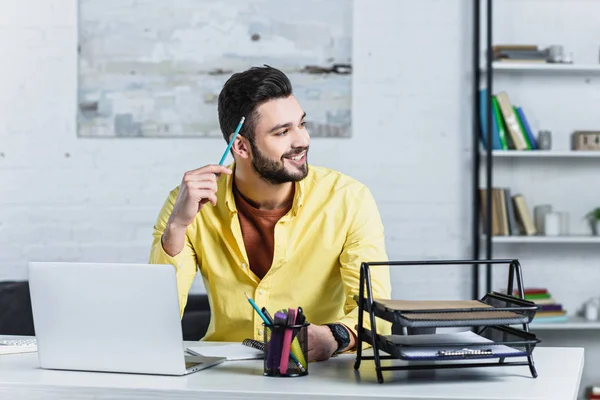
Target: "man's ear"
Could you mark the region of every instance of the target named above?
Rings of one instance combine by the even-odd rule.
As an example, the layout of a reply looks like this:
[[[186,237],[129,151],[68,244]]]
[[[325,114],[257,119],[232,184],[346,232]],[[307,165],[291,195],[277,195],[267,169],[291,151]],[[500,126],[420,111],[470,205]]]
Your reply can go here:
[[[236,139],[231,148],[234,154],[235,154],[242,158],[250,158],[250,146],[248,141],[245,137],[238,135]],[[229,139],[233,138],[233,132]]]

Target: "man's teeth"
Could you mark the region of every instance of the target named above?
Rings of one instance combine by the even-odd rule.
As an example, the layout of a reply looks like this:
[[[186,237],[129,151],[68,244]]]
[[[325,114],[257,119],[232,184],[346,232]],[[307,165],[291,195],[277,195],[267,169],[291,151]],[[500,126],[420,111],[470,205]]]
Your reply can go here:
[[[304,153],[302,153],[296,156],[292,157],[290,157],[290,158],[295,161],[299,161],[304,155]]]

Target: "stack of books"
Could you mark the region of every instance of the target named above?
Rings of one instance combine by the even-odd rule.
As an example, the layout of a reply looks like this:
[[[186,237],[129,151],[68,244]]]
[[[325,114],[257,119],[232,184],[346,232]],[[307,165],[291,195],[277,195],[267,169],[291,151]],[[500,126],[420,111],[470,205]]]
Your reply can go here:
[[[507,92],[503,91],[492,96],[492,150],[536,150],[539,148],[536,138],[522,107],[513,105],[510,100]],[[482,127],[481,132],[482,147],[486,148],[487,130],[487,104],[488,94],[487,89],[480,89],[480,118]]]
[[[495,45],[492,49],[494,61],[499,62],[539,63],[547,63],[550,58],[549,49],[541,49],[536,45],[527,45],[523,44],[519,45],[513,44],[501,44],[499,45]]]
[[[529,236],[536,235],[537,231],[532,216],[525,198],[522,194],[518,194],[512,195],[510,188],[501,188],[493,187],[491,190],[492,194],[491,201],[491,236],[517,236],[522,235]],[[487,207],[487,189],[480,189],[481,208],[483,223],[487,225],[487,219],[486,215]]]
[[[533,302],[541,307],[535,314],[535,317],[531,323],[540,323],[544,324],[554,322],[567,322],[567,311],[563,309],[562,304],[556,302],[550,293],[547,288],[527,288],[525,291],[525,300],[533,301]],[[518,292],[514,291],[515,296],[518,296]]]
[[[545,288],[528,288],[524,290],[525,299],[531,301],[540,306],[540,308],[537,312],[532,322],[533,323],[542,323],[567,322],[567,312],[563,308],[562,304],[557,303],[549,291]],[[515,296],[519,293],[515,291]]]

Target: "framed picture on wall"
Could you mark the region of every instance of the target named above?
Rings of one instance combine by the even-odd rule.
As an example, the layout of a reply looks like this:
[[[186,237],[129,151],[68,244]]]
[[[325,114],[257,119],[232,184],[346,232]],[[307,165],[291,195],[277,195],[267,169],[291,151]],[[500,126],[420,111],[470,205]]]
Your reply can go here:
[[[295,94],[309,116],[307,127],[312,137],[351,137],[352,17],[352,2],[347,0],[308,0],[300,2],[291,0],[180,0],[173,2],[158,0],[131,1],[115,0],[79,0],[79,16],[78,137],[201,137],[222,139],[217,119],[217,99],[224,82],[235,72],[266,64],[283,70],[291,79]]]

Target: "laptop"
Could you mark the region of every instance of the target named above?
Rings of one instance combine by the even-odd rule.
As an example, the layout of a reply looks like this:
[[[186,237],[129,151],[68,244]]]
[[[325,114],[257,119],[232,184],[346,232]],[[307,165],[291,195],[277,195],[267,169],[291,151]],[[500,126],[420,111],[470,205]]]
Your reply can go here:
[[[180,317],[175,268],[169,265],[113,263],[42,262],[29,262],[29,285],[40,367],[50,369],[168,375],[184,375],[217,365],[227,358],[221,357],[192,356],[185,354]]]

